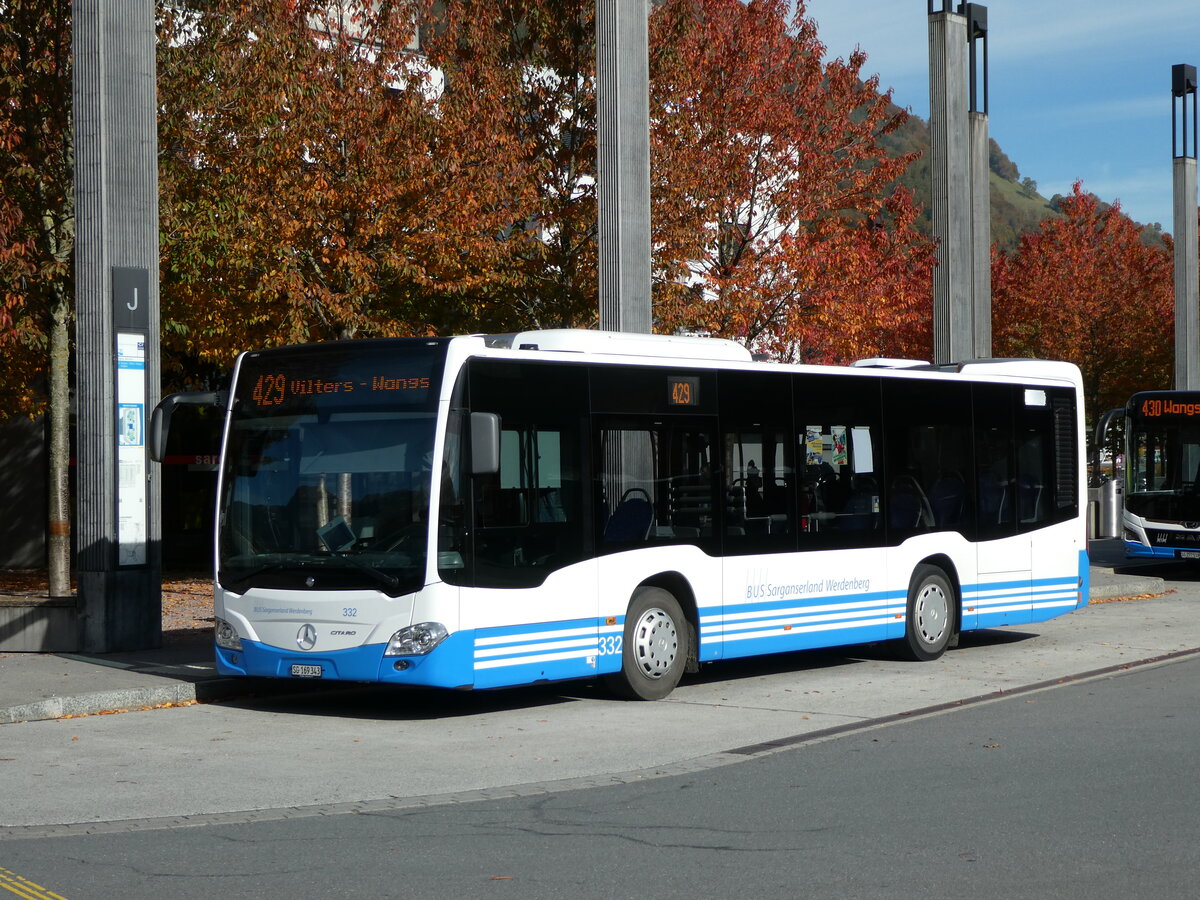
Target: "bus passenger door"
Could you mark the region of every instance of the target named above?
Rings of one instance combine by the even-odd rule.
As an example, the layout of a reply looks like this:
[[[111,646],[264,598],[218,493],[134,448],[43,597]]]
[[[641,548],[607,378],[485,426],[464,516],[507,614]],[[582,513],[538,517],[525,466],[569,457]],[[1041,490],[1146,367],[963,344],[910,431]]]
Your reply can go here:
[[[975,418],[975,452],[978,576],[974,585],[964,584],[964,627],[970,627],[969,616],[975,614],[978,628],[1029,623],[1031,617],[1032,539],[1030,533],[1020,533],[1018,525],[1021,511],[1027,500],[1018,477],[1015,419],[1021,389],[1008,385],[973,385]]]

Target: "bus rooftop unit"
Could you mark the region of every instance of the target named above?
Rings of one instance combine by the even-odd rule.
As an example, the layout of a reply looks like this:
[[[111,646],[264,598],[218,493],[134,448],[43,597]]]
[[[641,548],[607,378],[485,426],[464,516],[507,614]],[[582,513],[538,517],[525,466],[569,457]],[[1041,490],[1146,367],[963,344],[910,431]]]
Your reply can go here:
[[[227,410],[218,490],[215,602],[217,667],[225,675],[345,680],[472,689],[598,677],[623,696],[651,699],[667,696],[686,672],[721,659],[890,640],[916,660],[936,659],[966,630],[1038,622],[1082,606],[1088,597],[1081,375],[1070,363],[987,361],[937,368],[894,359],[841,368],[761,363],[730,341],[573,331],[536,331],[511,335],[336,342],[243,353],[227,393],[174,395],[163,401],[152,425],[153,452],[162,456],[169,412],[182,403],[223,405]]]

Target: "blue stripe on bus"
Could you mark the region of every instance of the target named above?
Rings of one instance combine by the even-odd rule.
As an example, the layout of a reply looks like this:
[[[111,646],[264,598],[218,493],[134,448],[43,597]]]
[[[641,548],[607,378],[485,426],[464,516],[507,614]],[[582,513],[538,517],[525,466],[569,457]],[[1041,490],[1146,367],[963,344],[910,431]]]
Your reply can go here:
[[[1175,559],[1175,548],[1167,547],[1148,547],[1138,542],[1125,540],[1124,545],[1126,555],[1131,557]]]
[[[475,629],[477,638],[511,638],[516,641],[527,635],[536,635],[547,630],[559,630],[581,628],[594,628],[600,623],[595,617],[569,620]]]
[[[700,659],[732,658],[836,645],[863,643],[886,638],[888,629],[896,622],[896,609],[908,593],[902,589],[854,594],[824,595],[700,608]]]
[[[1057,576],[1052,578],[1013,580],[998,582],[985,582],[963,585],[963,592],[1014,589],[1027,591],[1031,588],[1065,586],[1076,587],[1078,580],[1078,575],[1073,573],[1068,576]]]
[[[571,620],[538,624],[477,629],[474,633],[472,665],[476,687],[496,687],[540,681],[582,677],[619,670],[621,637],[624,629],[624,616],[616,616],[612,625],[600,618]]]
[[[897,637],[897,623],[905,620],[907,590],[891,590],[859,594],[829,595],[700,608],[700,660],[754,655],[818,647],[860,643]],[[1035,579],[986,581],[962,586],[963,617],[973,619],[977,628],[1026,623],[1050,618],[1080,605],[1080,574]]]

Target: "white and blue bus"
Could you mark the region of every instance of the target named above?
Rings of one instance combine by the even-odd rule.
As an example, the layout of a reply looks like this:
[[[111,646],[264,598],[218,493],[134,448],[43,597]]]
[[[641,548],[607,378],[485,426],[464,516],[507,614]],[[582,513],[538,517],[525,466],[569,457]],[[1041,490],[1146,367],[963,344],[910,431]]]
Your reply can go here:
[[[243,353],[226,394],[168,396],[151,428],[160,454],[170,411],[180,403],[220,402],[227,408],[218,491],[215,602],[217,667],[222,674],[346,680],[474,690],[597,676],[624,697],[658,699],[704,662],[887,640],[915,660],[937,659],[965,631],[1046,620],[1087,603],[1085,450],[1080,374],[1070,363],[1036,361],[981,361],[946,367],[880,360],[843,368],[753,362],[744,347],[722,340],[561,330],[492,336],[336,342]]]
[[[1109,426],[1118,418],[1124,418],[1124,464],[1122,536],[1127,557],[1200,560],[1200,391],[1167,390],[1139,392],[1132,395],[1125,408],[1109,411],[1097,425],[1097,449],[1107,443]]]

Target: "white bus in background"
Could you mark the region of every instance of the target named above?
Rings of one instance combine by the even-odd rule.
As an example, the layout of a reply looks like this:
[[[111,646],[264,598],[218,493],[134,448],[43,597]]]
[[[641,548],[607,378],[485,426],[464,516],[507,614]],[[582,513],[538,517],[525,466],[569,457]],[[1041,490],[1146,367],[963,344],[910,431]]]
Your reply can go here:
[[[1124,478],[1121,510],[1121,535],[1127,556],[1142,558],[1200,560],[1200,391],[1170,390],[1134,393],[1124,408],[1107,412],[1097,424],[1096,450],[1111,445],[1107,431],[1115,419],[1124,418],[1124,474],[1114,471],[1113,478]]]
[[[238,359],[228,395],[174,395],[164,400],[151,431],[160,456],[170,411],[181,402],[226,405],[216,533],[215,638],[218,669],[228,675],[350,680],[475,690],[597,676],[625,697],[660,699],[702,664],[740,657],[890,640],[915,660],[936,659],[965,631],[1045,620],[1086,604],[1085,468],[1080,374],[1070,363],[986,360],[943,368],[886,362],[841,368],[754,363],[739,345],[721,340],[545,330],[512,335],[335,342],[245,353]]]

